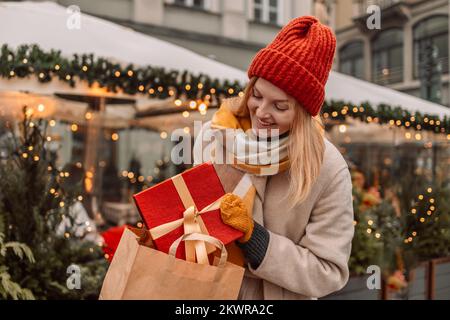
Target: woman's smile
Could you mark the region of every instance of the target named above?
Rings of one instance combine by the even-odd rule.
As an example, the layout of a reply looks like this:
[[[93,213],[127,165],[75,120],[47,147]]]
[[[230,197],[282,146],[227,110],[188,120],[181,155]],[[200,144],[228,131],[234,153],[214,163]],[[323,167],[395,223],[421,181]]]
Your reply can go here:
[[[267,129],[271,128],[272,129],[276,128],[276,123],[273,122],[268,120],[263,120],[259,118],[257,118],[257,122],[258,128],[263,129]]]

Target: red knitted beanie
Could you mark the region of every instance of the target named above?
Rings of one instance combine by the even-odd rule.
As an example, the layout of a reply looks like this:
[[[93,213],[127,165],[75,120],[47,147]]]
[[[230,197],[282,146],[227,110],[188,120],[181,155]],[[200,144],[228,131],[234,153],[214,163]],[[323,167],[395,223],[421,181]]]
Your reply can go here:
[[[249,78],[255,76],[264,78],[295,98],[312,116],[316,116],[320,111],[325,97],[325,87],[333,62],[336,46],[336,39],[331,29],[321,23],[314,16],[305,16],[294,19],[280,31],[274,41],[265,48],[259,51],[253,60],[248,71]]]

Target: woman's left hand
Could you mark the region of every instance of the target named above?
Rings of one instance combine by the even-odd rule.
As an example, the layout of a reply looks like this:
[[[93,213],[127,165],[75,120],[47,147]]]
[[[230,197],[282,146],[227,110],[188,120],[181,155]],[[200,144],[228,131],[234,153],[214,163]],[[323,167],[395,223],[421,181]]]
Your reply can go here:
[[[254,222],[252,218],[249,214],[246,206],[242,199],[238,196],[230,193],[227,193],[223,198],[220,205],[220,209],[222,221],[226,224],[244,233],[244,236],[237,240],[242,243],[246,243],[251,237],[253,232],[254,226]]]

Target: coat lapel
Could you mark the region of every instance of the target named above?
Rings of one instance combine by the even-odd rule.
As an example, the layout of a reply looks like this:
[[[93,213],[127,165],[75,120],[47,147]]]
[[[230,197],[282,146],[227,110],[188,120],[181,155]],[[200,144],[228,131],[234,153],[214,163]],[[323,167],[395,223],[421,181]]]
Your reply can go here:
[[[250,175],[250,178],[256,190],[256,195],[254,201],[252,215],[253,213],[253,219],[258,223],[263,226],[264,226],[263,208],[267,178],[266,176],[260,176]]]

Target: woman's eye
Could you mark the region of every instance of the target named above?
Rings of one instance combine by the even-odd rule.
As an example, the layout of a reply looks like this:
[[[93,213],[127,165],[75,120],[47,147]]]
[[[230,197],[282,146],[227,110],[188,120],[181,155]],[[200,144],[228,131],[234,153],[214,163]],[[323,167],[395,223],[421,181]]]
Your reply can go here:
[[[288,108],[289,107],[283,106],[275,105],[275,108],[280,111],[286,111]]]
[[[262,97],[255,94],[257,93],[253,92],[253,97],[257,99],[261,99]]]

